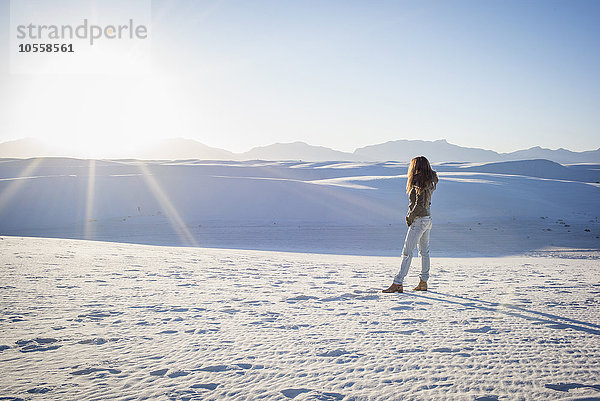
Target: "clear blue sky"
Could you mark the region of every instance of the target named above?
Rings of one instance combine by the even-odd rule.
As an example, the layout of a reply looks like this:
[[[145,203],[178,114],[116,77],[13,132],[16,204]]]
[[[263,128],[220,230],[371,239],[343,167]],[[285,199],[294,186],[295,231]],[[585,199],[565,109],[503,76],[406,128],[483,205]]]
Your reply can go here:
[[[65,142],[76,137],[80,144],[119,146],[120,140],[129,145],[163,137],[183,136],[238,152],[254,146],[299,140],[350,152],[357,147],[397,139],[447,140],[458,145],[487,148],[503,152],[536,146],[586,151],[600,146],[600,1],[494,1],[488,0],[466,1],[224,1],[153,1],[152,10],[153,74],[140,76],[42,76],[9,74],[6,55],[0,66],[0,141],[30,136]],[[8,2],[2,2],[2,53],[8,53]],[[56,116],[70,110],[79,117],[72,122]],[[31,115],[42,115],[44,123],[31,121]],[[89,107],[81,108],[81,96],[87,96]]]

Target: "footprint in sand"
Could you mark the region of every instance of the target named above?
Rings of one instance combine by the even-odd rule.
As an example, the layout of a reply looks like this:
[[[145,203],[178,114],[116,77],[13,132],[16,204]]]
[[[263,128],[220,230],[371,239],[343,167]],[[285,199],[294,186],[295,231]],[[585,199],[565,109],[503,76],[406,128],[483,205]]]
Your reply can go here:
[[[32,394],[44,394],[52,390],[50,389],[52,388],[44,387],[34,387],[36,388],[29,389],[28,388],[27,393]],[[1,397],[0,399],[2,399]]]
[[[212,366],[209,366],[198,369],[199,371],[216,372],[221,372],[238,369],[237,368],[237,367],[226,365],[216,365]]]
[[[86,375],[97,372],[101,372],[105,371],[112,374],[117,374],[121,373],[121,370],[117,369],[105,368],[87,368],[85,369],[80,370],[73,372],[70,373],[73,375]]]
[[[289,303],[294,303],[298,301],[302,301],[314,299],[318,299],[318,297],[305,295],[299,295],[299,296],[288,298],[285,301]]]
[[[588,388],[600,391],[600,384],[591,384],[585,385],[587,384],[573,383],[559,383],[555,384],[546,384],[545,387],[556,391],[567,392],[570,390],[582,388]]]
[[[24,353],[30,352],[43,351],[55,350],[61,347],[61,345],[53,344],[59,341],[53,338],[37,338],[32,340],[20,340],[16,341],[16,345],[20,346],[20,351]]]
[[[341,400],[346,396],[340,393],[326,392],[320,392],[304,388],[299,388],[297,389],[287,389],[280,391],[285,397],[293,399],[299,395],[305,393],[310,393],[315,392],[314,396],[310,398],[323,401],[330,401]]]
[[[200,384],[195,384],[190,387],[190,388],[195,389],[199,389],[214,390],[221,384],[213,383],[202,383]]]
[[[163,376],[167,373],[168,369],[159,369],[161,370],[151,371],[150,374],[152,376]]]
[[[475,333],[483,333],[494,334],[498,334],[498,331],[493,329],[489,326],[483,326],[479,328],[467,329],[463,330],[466,332]]]
[[[316,354],[316,356],[323,357],[338,357],[343,355],[352,354],[354,353],[343,349],[339,349],[337,350],[326,351],[321,353]]]
[[[414,310],[414,307],[412,306],[407,305],[404,305],[400,306],[392,307],[391,310],[397,310],[395,311],[404,310]]]
[[[401,324],[408,324],[423,323],[428,321],[426,319],[410,318],[401,318],[396,320],[402,321]]]
[[[165,330],[158,333],[159,334],[174,334],[178,332],[177,330]]]
[[[412,330],[396,331],[394,332],[397,334],[406,335],[410,335],[416,332],[422,333],[422,331],[415,329],[410,329]]]
[[[170,378],[174,378],[181,377],[189,375],[189,372],[183,371],[176,371],[166,375]]]
[[[299,389],[286,389],[281,391],[281,392],[284,396],[288,398],[292,398],[292,399],[299,395],[303,393],[306,393],[312,391],[309,389],[301,388]]]
[[[458,349],[453,349],[445,347],[440,347],[442,348],[435,348],[431,350],[432,352],[441,353],[445,353],[454,354],[458,356],[467,357],[472,356],[468,353],[460,352],[462,350]]]
[[[108,341],[102,338],[91,338],[93,339],[88,339],[79,341],[78,344],[82,344],[99,345],[105,344]]]

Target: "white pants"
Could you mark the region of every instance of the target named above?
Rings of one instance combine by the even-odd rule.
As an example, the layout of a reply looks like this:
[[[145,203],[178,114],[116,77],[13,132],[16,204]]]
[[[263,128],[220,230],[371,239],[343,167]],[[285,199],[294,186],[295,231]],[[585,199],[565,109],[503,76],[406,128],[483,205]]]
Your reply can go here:
[[[430,216],[425,216],[416,218],[409,228],[404,242],[402,261],[400,271],[395,277],[393,283],[402,285],[404,279],[408,273],[413,256],[414,249],[418,244],[418,249],[421,256],[422,267],[420,276],[423,281],[428,281],[429,277],[430,264],[429,245],[430,232],[432,227],[432,221]]]

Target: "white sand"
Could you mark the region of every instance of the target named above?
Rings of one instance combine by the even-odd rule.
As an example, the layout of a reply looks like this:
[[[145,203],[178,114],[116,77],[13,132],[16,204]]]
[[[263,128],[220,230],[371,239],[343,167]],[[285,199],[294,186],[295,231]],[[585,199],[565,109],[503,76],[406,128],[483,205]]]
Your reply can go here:
[[[432,264],[431,291],[426,293],[382,294],[399,268],[407,200],[404,192],[406,163],[175,161],[46,159],[0,159],[0,400],[208,399],[339,400],[510,400],[555,399],[600,400],[600,285],[598,280],[600,252],[600,168],[596,165],[563,166],[542,160],[487,164],[445,163],[436,165],[441,180],[433,199]],[[416,285],[419,259],[415,260],[406,285]]]
[[[370,255],[399,255],[406,228],[404,217],[408,206],[405,191],[407,165],[394,162],[378,163],[322,162],[317,163],[252,161],[228,162],[194,160],[180,161],[109,161],[46,158],[26,160],[0,159],[0,235],[70,238],[162,245],[187,245],[207,247]],[[440,182],[433,198],[432,211],[433,219],[432,250],[436,256],[496,256],[517,255],[533,251],[560,249],[600,250],[600,183],[600,167],[596,165],[562,166],[544,159],[490,164],[445,163],[434,166],[439,172]]]
[[[164,247],[70,240],[3,237],[1,243],[0,396],[9,399],[47,400],[160,399],[189,400],[234,399],[313,400],[467,400],[600,399],[600,290],[597,260],[536,257],[474,258],[433,258],[429,293],[381,294],[380,290],[388,285],[399,264],[399,258]],[[407,280],[409,285],[417,283],[417,258]]]

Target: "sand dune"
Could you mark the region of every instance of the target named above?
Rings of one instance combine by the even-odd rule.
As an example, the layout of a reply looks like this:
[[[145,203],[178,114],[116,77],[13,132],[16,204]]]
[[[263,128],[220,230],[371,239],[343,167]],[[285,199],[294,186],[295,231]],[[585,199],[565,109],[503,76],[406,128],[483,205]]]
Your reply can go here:
[[[138,243],[367,254],[395,254],[406,229],[404,222],[407,201],[404,193],[406,165],[396,163],[290,162],[217,162],[192,160],[165,162],[114,161],[47,158],[24,160],[4,159],[0,164],[0,234],[95,239]],[[435,166],[441,176],[432,207],[436,228],[432,235],[440,246],[433,248],[445,255],[456,254],[518,253],[552,247],[598,249],[600,233],[597,218],[600,204],[597,166],[563,166],[541,160],[478,165],[463,163],[446,163]],[[479,233],[473,241],[473,230]]]

